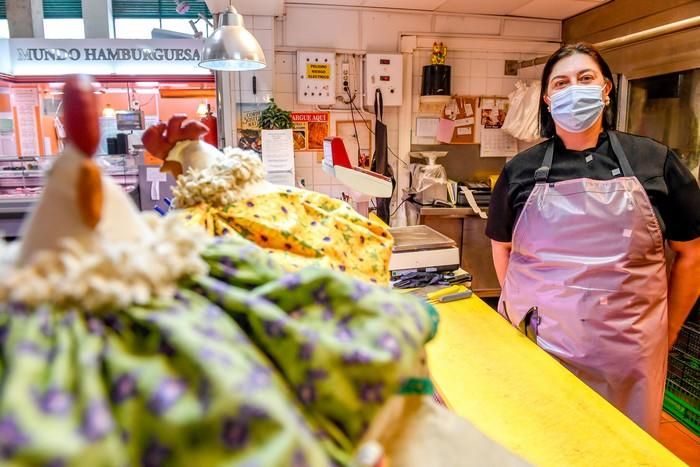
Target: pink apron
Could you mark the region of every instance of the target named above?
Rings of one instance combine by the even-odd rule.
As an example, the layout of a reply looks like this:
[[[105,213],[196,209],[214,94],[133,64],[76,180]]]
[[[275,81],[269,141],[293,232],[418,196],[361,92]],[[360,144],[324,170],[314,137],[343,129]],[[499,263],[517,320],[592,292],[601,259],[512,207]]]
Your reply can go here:
[[[512,250],[498,311],[587,384],[653,436],[658,432],[662,407],[667,360],[667,280],[662,232],[646,192],[635,176],[615,133],[609,132],[609,141],[620,165],[613,175],[622,175],[610,180],[577,179],[554,183],[547,182],[554,151],[554,142],[549,142],[542,167],[535,172],[536,184],[525,205],[513,231]]]

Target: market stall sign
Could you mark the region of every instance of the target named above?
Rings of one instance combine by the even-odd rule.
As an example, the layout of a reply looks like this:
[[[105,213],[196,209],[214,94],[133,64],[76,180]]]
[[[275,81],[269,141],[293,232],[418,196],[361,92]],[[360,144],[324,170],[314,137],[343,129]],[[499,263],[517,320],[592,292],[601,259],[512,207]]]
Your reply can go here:
[[[198,66],[201,56],[202,41],[194,39],[140,40],[123,39],[113,40],[76,40],[10,39],[5,47],[0,47],[0,52],[10,55],[1,57],[3,63],[10,63],[10,74],[18,76],[37,75],[60,75],[70,73],[85,73],[97,75],[111,74],[158,75],[165,74],[192,75],[209,73],[209,71]]]
[[[324,140],[330,133],[330,112],[292,112],[291,116],[293,124],[294,151],[309,150],[314,150],[316,151],[323,150],[323,144]]]

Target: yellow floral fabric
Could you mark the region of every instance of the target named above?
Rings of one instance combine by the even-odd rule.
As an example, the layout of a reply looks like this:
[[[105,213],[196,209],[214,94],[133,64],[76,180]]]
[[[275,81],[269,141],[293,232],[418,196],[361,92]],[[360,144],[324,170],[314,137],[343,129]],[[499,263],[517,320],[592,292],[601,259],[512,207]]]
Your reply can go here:
[[[394,240],[386,226],[361,215],[344,202],[316,192],[290,188],[241,200],[225,207],[216,207],[202,203],[182,210],[187,223],[203,225],[210,235],[219,236],[238,234],[264,248],[288,270],[293,271],[312,265],[321,266],[345,272],[354,277],[386,285],[390,278],[388,266]]]

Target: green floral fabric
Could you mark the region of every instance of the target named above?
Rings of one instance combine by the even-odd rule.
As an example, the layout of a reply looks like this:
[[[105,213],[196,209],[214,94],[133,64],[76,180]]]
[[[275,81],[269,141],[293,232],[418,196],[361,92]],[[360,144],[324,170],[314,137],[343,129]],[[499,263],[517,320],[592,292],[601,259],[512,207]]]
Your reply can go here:
[[[31,310],[19,304],[0,304],[0,464],[11,466],[206,466],[229,465],[256,466],[318,466],[347,464],[358,441],[379,408],[411,374],[422,346],[436,327],[435,315],[413,299],[328,270],[308,269],[288,274],[263,250],[241,238],[218,239],[203,255],[211,269],[209,276],[186,280],[174,299],[124,310],[97,311],[58,309],[49,305]]]

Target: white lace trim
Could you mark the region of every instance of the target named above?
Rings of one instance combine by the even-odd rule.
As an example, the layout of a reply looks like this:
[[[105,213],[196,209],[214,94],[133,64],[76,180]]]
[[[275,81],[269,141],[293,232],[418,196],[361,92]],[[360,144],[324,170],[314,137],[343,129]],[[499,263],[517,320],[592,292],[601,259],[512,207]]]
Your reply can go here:
[[[155,299],[165,299],[173,296],[179,280],[187,276],[207,274],[208,267],[199,254],[210,240],[203,230],[186,226],[175,216],[160,217],[149,213],[143,215],[153,235],[131,243],[110,243],[100,238],[84,244],[74,239],[65,239],[58,251],[47,251],[37,254],[31,264],[18,269],[14,265],[16,244],[0,243],[0,302],[18,302],[33,306],[47,303],[93,309],[109,307],[119,308],[148,303]]]
[[[220,207],[228,205],[245,197],[246,188],[264,180],[265,174],[261,160],[257,154],[246,152],[236,148],[225,148],[223,157],[218,158],[214,164],[201,170],[191,168],[184,174],[177,179],[177,184],[173,187],[174,205],[179,208],[191,207],[202,203],[212,206]]]

